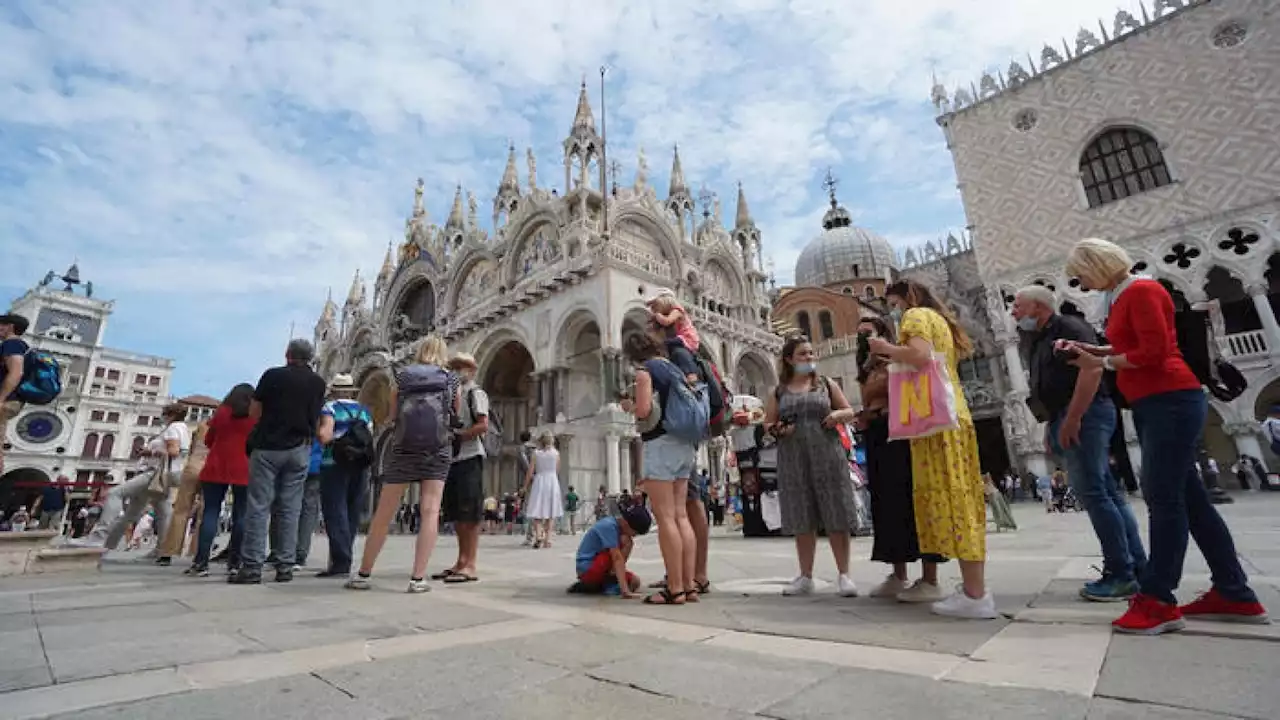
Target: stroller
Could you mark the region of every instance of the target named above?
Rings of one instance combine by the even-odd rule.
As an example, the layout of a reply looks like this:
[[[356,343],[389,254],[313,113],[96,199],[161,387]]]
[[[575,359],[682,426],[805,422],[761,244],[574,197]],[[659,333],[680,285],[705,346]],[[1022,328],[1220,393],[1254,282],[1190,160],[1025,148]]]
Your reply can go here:
[[[1083,506],[1076,495],[1073,489],[1069,487],[1055,487],[1053,490],[1053,505],[1054,511],[1060,513],[1069,511],[1076,512],[1083,511]]]

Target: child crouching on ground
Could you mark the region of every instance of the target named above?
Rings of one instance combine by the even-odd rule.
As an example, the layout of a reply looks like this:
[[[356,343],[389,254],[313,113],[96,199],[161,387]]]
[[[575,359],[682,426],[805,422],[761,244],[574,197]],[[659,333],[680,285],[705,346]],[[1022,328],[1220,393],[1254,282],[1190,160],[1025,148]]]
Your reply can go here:
[[[568,589],[570,593],[619,595],[624,598],[635,598],[641,586],[640,578],[627,570],[626,565],[634,545],[633,536],[647,534],[651,525],[651,518],[647,509],[642,505],[628,505],[620,509],[620,517],[604,517],[587,530],[580,543],[576,557],[576,572],[579,580]]]

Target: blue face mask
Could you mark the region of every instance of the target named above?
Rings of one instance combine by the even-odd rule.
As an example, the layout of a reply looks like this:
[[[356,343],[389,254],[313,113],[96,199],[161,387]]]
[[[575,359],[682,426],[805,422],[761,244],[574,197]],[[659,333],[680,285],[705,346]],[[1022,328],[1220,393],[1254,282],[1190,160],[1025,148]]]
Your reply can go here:
[[[895,307],[891,309],[889,314],[892,320],[896,323],[900,323],[904,313],[900,308]]]
[[[796,374],[804,375],[816,372],[816,365],[810,361],[805,363],[798,363],[794,366]]]
[[[1019,329],[1024,332],[1035,332],[1038,328],[1037,320],[1033,317],[1024,317],[1016,321]]]

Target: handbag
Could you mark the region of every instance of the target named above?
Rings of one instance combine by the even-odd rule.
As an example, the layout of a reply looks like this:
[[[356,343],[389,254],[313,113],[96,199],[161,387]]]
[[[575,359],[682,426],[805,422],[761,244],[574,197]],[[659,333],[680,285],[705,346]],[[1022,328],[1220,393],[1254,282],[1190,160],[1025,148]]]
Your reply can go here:
[[[929,363],[920,368],[901,363],[892,363],[889,367],[889,440],[899,440],[921,438],[959,428],[954,386],[946,369],[947,356],[934,352]]]

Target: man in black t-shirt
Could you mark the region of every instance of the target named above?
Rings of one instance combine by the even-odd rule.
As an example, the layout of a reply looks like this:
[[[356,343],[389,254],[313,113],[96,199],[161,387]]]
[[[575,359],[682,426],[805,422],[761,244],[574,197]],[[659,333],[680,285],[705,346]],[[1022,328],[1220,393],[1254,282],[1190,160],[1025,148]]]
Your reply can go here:
[[[20,338],[26,331],[29,325],[27,318],[14,314],[0,315],[0,446],[4,442],[8,421],[20,411],[22,405],[12,396],[21,381],[28,344]],[[4,456],[0,448],[0,472],[3,472]]]
[[[250,412],[258,422],[249,439],[250,469],[245,526],[241,550],[242,567],[227,579],[231,584],[257,584],[261,582],[262,567],[267,551],[269,516],[275,504],[280,545],[274,549],[277,563],[275,580],[280,583],[292,580],[302,495],[310,464],[310,454],[326,392],[326,382],[309,367],[315,350],[307,340],[295,339],[289,343],[286,353],[286,365],[270,369],[263,374],[255,390]]]

